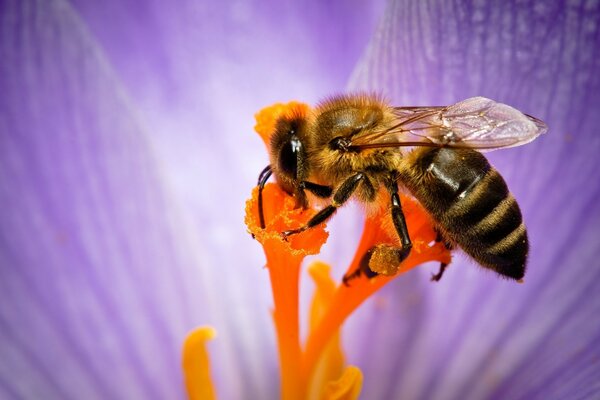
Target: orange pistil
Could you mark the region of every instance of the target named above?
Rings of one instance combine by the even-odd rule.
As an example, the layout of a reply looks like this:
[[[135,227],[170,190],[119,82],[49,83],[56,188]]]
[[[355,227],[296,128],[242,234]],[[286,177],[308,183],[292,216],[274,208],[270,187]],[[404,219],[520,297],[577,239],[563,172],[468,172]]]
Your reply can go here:
[[[428,216],[415,201],[403,197],[404,210],[413,244],[410,256],[398,266],[395,276],[378,276],[370,279],[363,275],[350,281],[348,285],[334,283],[329,276],[329,267],[322,263],[315,263],[310,270],[317,287],[311,312],[309,336],[302,352],[299,334],[299,277],[301,263],[306,255],[317,254],[328,236],[322,225],[283,240],[279,232],[303,226],[315,211],[295,209],[295,200],[276,185],[271,183],[263,189],[266,229],[260,229],[258,220],[257,189],[253,190],[253,198],[246,203],[246,221],[249,230],[263,246],[266,255],[275,305],[273,314],[279,345],[283,399],[328,398],[357,398],[362,380],[362,375],[354,369],[344,368],[339,333],[342,324],[349,315],[370,296],[386,284],[401,274],[423,263],[434,260],[446,262],[450,261],[449,253],[442,244],[433,242],[436,236]],[[388,211],[384,209],[366,220],[362,238],[353,261],[345,274],[350,274],[358,269],[365,253],[378,244],[399,245]],[[329,392],[346,393],[340,397],[327,397]]]
[[[418,204],[407,198],[402,199],[409,232],[413,242],[413,251],[400,265],[392,266],[388,272],[394,276],[380,276],[370,279],[363,275],[351,281],[349,286],[333,283],[328,276],[328,267],[323,264],[317,264],[310,269],[317,288],[311,312],[311,323],[308,339],[302,352],[299,338],[298,285],[301,262],[306,255],[318,253],[327,236],[322,225],[288,238],[289,242],[281,239],[280,232],[303,226],[316,211],[294,209],[296,201],[276,185],[267,185],[264,190],[264,212],[267,225],[264,230],[259,228],[256,188],[246,207],[246,221],[249,230],[263,246],[267,259],[275,305],[274,318],[279,343],[283,399],[324,398],[357,398],[362,384],[362,375],[356,367],[343,368],[343,357],[339,337],[339,331],[344,320],[363,302],[376,291],[396,277],[420,264],[434,260],[450,262],[450,255],[443,245],[434,242],[435,236],[429,217]],[[357,270],[365,253],[376,245],[386,244],[397,247],[399,242],[387,209],[382,208],[379,213],[367,218],[361,241],[347,275]],[[281,115],[298,114],[306,115],[310,110],[305,104],[293,102],[286,104],[278,104],[261,110],[256,116],[257,123],[255,128],[269,149],[271,136],[275,129],[277,120]]]
[[[246,203],[246,223],[249,230],[263,246],[267,261],[266,265],[269,271],[274,301],[273,315],[278,340],[281,374],[282,399],[304,399],[306,388],[301,378],[301,351],[299,333],[299,306],[298,302],[300,265],[306,255],[318,253],[328,236],[323,226],[283,239],[279,232],[304,226],[314,213],[295,208],[295,200],[284,192],[276,184],[270,184],[264,187],[263,193],[266,228],[260,229],[258,214],[257,187],[253,192],[253,198]]]

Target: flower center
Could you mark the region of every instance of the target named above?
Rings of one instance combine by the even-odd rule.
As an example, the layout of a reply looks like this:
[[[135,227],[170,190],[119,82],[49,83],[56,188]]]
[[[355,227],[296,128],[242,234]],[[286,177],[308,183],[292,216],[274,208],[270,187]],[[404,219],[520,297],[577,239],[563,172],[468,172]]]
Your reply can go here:
[[[403,197],[402,202],[413,248],[409,256],[398,265],[386,265],[386,276],[365,273],[362,261],[369,250],[381,245],[399,247],[398,239],[387,208],[382,207],[380,212],[366,218],[362,238],[345,276],[353,278],[347,284],[331,279],[329,266],[319,262],[313,263],[308,269],[316,288],[310,310],[308,338],[303,345],[300,340],[299,283],[302,261],[307,255],[318,254],[328,236],[324,223],[284,239],[280,233],[304,226],[317,210],[296,208],[296,201],[275,183],[264,186],[262,203],[265,227],[261,228],[258,203],[258,188],[254,190],[251,199],[247,201],[245,220],[248,230],[263,247],[266,256],[274,303],[273,316],[278,344],[281,381],[281,398],[286,400],[319,399],[357,399],[362,386],[362,374],[358,368],[345,365],[340,336],[341,325],[361,304],[379,289],[403,273],[423,263],[430,261],[450,262],[450,254],[443,244],[435,242],[436,235],[429,216],[415,201]],[[197,331],[188,338],[184,347],[184,367],[188,383],[191,376],[202,375],[198,382],[210,379],[204,341],[194,337],[213,337],[205,331],[202,335]],[[268,148],[278,117],[290,113],[308,112],[308,106],[298,103],[272,105],[258,113],[256,129],[263,139]],[[199,353],[206,357],[205,368],[195,368],[188,353]],[[209,394],[215,398],[211,383]],[[192,399],[192,390],[188,384],[188,392]]]

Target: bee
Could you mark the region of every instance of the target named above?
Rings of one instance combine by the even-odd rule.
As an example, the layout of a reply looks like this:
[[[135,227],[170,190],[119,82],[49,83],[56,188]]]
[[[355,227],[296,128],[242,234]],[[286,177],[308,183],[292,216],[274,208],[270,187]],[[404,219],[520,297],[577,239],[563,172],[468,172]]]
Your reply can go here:
[[[262,204],[262,189],[272,174],[282,189],[295,197],[299,207],[308,207],[308,193],[327,202],[303,227],[281,233],[284,238],[304,231],[325,222],[351,198],[368,205],[381,201],[380,191],[384,193],[399,240],[399,246],[379,245],[370,251],[367,263],[373,271],[373,258],[385,263],[399,263],[409,255],[412,247],[399,194],[400,187],[414,197],[432,217],[439,238],[449,249],[460,248],[480,265],[504,277],[521,280],[525,273],[529,245],[527,234],[520,209],[501,175],[490,164],[481,152],[524,145],[548,130],[544,122],[507,105],[482,97],[473,97],[449,106],[415,107],[393,107],[377,96],[359,94],[337,96],[324,101],[307,115],[296,113],[279,118],[271,138],[270,163],[259,175],[259,214],[261,226],[265,226]],[[439,273],[431,279],[439,281],[447,264],[441,264]]]

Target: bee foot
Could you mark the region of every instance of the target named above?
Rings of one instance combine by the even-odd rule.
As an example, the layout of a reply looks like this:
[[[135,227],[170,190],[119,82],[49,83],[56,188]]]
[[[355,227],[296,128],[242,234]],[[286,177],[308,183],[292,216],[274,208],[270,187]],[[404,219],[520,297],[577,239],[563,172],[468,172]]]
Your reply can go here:
[[[287,242],[288,241],[288,237],[291,235],[291,231],[283,231],[285,232],[280,232],[280,237],[282,240]]]
[[[289,236],[297,234],[305,231],[306,229],[306,227],[302,227],[297,229],[284,231],[280,233],[281,238],[286,241],[287,241]]]
[[[350,287],[349,283],[350,281],[359,277],[360,277],[361,273],[360,269],[358,269],[353,272],[348,274],[345,274],[342,279],[343,286]]]
[[[374,251],[377,247],[373,247],[364,254],[361,260],[358,268],[352,272],[344,275],[342,279],[342,283],[349,288],[349,281],[359,278],[364,274],[365,277],[369,279],[376,277],[378,273],[370,269],[369,264]]]
[[[431,279],[429,279],[433,282],[439,282],[442,277],[446,269],[448,264],[446,263],[440,263],[440,268],[438,272],[439,273],[433,274],[431,275]]]

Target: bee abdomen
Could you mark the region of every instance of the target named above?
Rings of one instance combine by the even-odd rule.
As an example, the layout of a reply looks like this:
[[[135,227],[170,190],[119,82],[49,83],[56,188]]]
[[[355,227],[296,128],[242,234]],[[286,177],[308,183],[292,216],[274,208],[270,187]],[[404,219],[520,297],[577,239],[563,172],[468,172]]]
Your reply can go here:
[[[409,188],[431,214],[447,237],[454,242],[481,265],[507,277],[520,280],[524,275],[528,249],[527,235],[520,210],[501,175],[491,166],[482,154],[471,149],[443,149],[424,150],[414,162],[420,171],[421,177],[409,179]]]
[[[476,188],[464,198],[458,200],[449,210],[448,215],[444,217],[445,224],[444,228],[463,250],[483,266],[494,270],[502,275],[516,279],[521,279],[524,275],[528,249],[527,233],[518,204],[509,192],[502,178],[495,169],[490,169],[484,178],[479,181]]]

